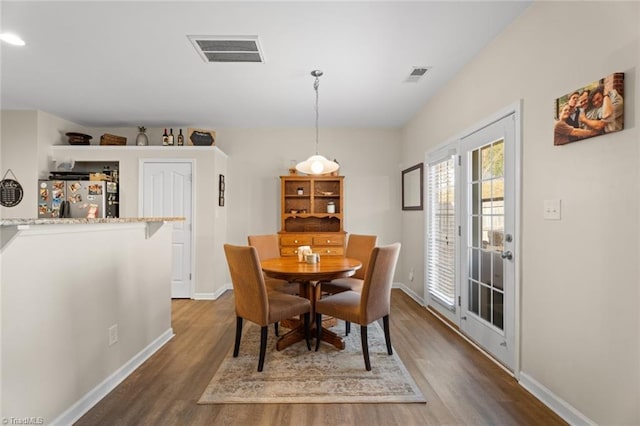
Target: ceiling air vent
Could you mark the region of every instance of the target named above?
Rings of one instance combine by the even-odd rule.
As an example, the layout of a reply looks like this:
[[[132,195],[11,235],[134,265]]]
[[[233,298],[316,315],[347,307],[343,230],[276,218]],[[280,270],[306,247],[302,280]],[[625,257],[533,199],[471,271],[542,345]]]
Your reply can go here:
[[[422,76],[423,76],[432,68],[430,67],[420,66],[422,67],[413,67],[413,69],[405,81],[408,82],[416,82],[420,80]]]
[[[264,62],[264,57],[259,44],[257,36],[187,36],[201,57],[206,62]]]

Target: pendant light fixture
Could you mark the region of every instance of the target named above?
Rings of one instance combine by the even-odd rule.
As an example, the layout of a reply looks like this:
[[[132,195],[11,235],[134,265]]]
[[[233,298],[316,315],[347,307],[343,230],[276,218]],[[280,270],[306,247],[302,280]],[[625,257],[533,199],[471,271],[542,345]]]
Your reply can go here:
[[[315,108],[316,114],[316,119],[315,123],[316,131],[316,153],[304,161],[297,164],[296,168],[299,172],[311,175],[317,175],[331,173],[339,169],[339,165],[335,162],[327,159],[318,153],[319,131],[318,86],[319,88],[319,77],[323,75],[323,72],[319,70],[315,70],[310,73],[315,79],[313,86],[316,94]]]

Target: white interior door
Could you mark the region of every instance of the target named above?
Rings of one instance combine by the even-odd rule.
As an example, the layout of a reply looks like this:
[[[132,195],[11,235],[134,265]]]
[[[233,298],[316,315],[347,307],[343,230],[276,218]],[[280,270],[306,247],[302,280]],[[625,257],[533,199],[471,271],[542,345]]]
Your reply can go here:
[[[142,216],[147,217],[185,217],[186,221],[174,223],[172,242],[172,298],[192,298],[191,277],[192,205],[192,162],[165,162],[143,161],[142,202]]]
[[[515,218],[516,195],[515,114],[511,114],[477,131],[461,140],[461,213],[460,288],[461,292],[460,327],[463,332],[508,368],[514,369],[516,344],[515,339],[515,267],[516,263]]]

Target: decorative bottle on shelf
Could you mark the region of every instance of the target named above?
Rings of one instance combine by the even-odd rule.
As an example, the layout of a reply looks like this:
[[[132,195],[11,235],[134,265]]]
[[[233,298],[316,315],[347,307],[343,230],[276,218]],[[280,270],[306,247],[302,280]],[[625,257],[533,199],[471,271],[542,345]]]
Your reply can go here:
[[[168,137],[167,130],[165,127],[162,139],[162,144],[163,146],[167,146],[168,144]]]
[[[177,138],[177,145],[179,146],[183,146],[184,144],[184,137],[182,133],[182,129],[180,129]]]
[[[148,144],[148,138],[145,132],[146,132],[146,128],[143,126],[138,126],[139,132],[136,138],[136,145],[141,146],[147,146]]]
[[[172,127],[168,136],[168,145],[172,146],[173,144],[174,146],[174,137]]]
[[[332,214],[336,213],[335,212],[335,204],[333,201],[329,201],[327,205],[327,213]]]

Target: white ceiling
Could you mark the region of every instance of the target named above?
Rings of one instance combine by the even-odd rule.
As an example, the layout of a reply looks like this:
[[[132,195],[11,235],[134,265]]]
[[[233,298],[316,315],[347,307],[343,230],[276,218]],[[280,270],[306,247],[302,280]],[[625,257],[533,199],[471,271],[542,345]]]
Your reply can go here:
[[[399,127],[408,121],[436,92],[531,3],[520,1],[323,2],[107,1],[1,1],[1,30],[19,34],[28,44],[23,47],[1,44],[1,108],[6,109],[39,109],[84,126],[205,127],[313,127],[315,116],[312,69],[322,69],[319,92],[320,127]],[[258,36],[265,56],[265,63],[204,63],[186,36],[190,35]],[[405,82],[414,65],[433,67],[418,83]]]

